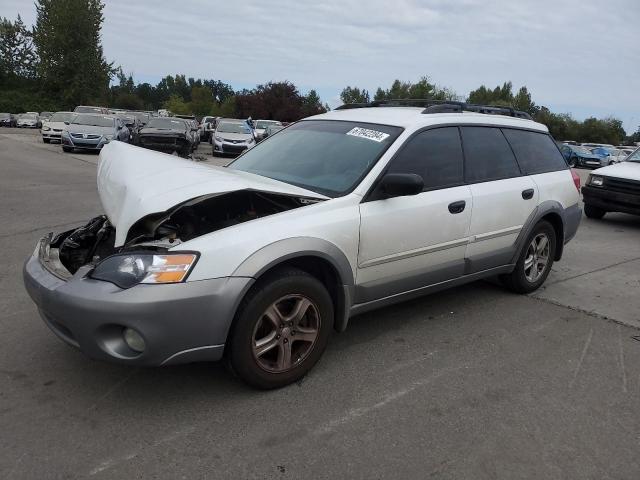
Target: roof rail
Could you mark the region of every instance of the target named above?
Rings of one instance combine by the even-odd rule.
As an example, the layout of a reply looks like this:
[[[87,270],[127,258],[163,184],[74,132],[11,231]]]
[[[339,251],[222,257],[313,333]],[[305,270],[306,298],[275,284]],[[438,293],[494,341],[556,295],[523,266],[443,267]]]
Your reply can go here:
[[[486,105],[469,104],[465,102],[442,100],[418,99],[392,99],[388,100],[382,100],[365,103],[348,103],[336,108],[336,110],[377,107],[388,107],[411,106],[424,108],[422,114],[449,113],[461,112],[465,111],[485,114],[502,115],[531,120],[533,118],[526,112],[517,110],[508,106]]]

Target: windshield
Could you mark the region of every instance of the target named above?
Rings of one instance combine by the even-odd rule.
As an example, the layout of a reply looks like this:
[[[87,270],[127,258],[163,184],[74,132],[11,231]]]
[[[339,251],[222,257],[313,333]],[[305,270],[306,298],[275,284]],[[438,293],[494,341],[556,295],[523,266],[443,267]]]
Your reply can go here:
[[[134,112],[134,113],[129,114],[135,116],[140,122],[145,123],[149,122],[149,118],[150,118],[149,114],[145,113]]]
[[[260,175],[292,184],[333,197],[344,195],[353,189],[369,171],[402,131],[400,127],[372,124],[362,124],[343,121],[311,120],[300,122],[285,129],[277,135],[249,150],[228,167]]]
[[[70,124],[102,127],[114,127],[114,119],[113,117],[98,115],[76,115],[72,120]]]
[[[148,121],[147,127],[151,128],[166,129],[170,129],[185,130],[186,128],[185,121],[180,119],[162,118],[153,118]]]
[[[262,121],[260,120],[256,122],[256,127],[254,128],[261,129],[265,129],[267,126],[272,125],[281,125],[281,123],[276,121]]]
[[[640,163],[640,148],[638,148],[629,156],[625,159],[625,161],[632,162]]]
[[[69,112],[58,112],[54,114],[53,114],[51,118],[50,117],[50,122],[68,122],[72,118],[73,114]]]
[[[36,117],[36,115],[31,113],[26,113],[22,115],[21,114],[21,118],[31,119],[35,119]]]
[[[217,132],[222,133],[250,134],[251,130],[247,124],[243,122],[244,123],[236,122],[221,122],[217,128]]]
[[[79,106],[74,109],[75,114],[76,113],[102,113],[102,108],[100,107],[80,106]]]

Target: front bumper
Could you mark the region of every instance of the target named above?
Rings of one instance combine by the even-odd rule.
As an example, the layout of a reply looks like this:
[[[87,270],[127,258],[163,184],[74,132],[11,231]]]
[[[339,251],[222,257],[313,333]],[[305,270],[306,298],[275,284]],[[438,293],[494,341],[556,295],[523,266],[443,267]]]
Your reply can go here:
[[[155,136],[138,136],[138,143],[141,147],[157,151],[171,153],[178,151],[184,150],[189,144],[188,140],[182,137],[164,137],[166,138]]]
[[[242,153],[246,150],[250,148],[253,144],[240,143],[238,144],[218,141],[214,139],[213,145],[213,149],[214,153],[225,155],[227,154],[232,155],[238,155]]]
[[[125,364],[149,366],[219,360],[222,356],[228,332],[239,302],[254,280],[243,277],[231,277],[164,285],[138,285],[128,289],[122,289],[108,282],[90,279],[87,275],[89,268],[84,267],[66,280],[53,273],[46,258],[40,259],[47,248],[41,248],[42,242],[48,241],[46,236],[39,244],[34,253],[25,263],[23,271],[25,287],[38,308],[41,316],[49,328],[66,343],[79,349],[91,358]],[[124,328],[133,328],[145,339],[146,351],[139,353],[130,349],[123,340]]]
[[[61,142],[63,146],[65,146],[76,149],[93,150],[101,150],[109,141],[102,137],[98,139],[88,139],[84,140],[78,139],[73,139],[67,135],[62,135],[61,138]]]
[[[594,187],[586,185],[582,187],[583,201],[585,203],[609,212],[618,212],[636,215],[640,215],[640,195],[638,194],[617,192],[600,187]]]
[[[43,131],[41,132],[43,139],[56,140],[61,140],[61,131],[57,132],[53,130],[48,130],[50,131]]]
[[[589,168],[600,168],[607,165],[607,163],[603,163],[601,159],[578,157],[577,156],[576,161],[577,165]]]

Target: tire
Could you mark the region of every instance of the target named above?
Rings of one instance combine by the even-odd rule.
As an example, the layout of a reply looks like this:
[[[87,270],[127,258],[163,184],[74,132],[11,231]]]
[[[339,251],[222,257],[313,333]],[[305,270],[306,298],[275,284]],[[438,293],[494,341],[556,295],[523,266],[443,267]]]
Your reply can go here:
[[[63,151],[68,153],[72,151],[74,149],[70,148],[72,147],[62,146],[62,149]]]
[[[46,138],[43,138],[43,142],[46,144],[49,144],[51,140]]]
[[[543,284],[551,270],[554,260],[557,244],[556,232],[553,227],[548,221],[541,220],[533,229],[529,235],[520,254],[514,270],[509,274],[500,276],[500,279],[507,288],[514,292],[523,294],[530,293],[536,290]],[[543,237],[546,237],[546,246],[540,251],[540,243]],[[534,242],[539,247],[534,249]]]
[[[234,373],[250,386],[261,389],[271,389],[283,387],[302,378],[319,360],[326,347],[334,322],[333,300],[324,286],[319,280],[303,271],[291,268],[276,271],[259,280],[243,300],[236,316],[228,344],[227,361]],[[301,311],[298,316],[292,314],[297,308]],[[260,341],[264,350],[260,354]]]
[[[589,204],[585,204],[584,207],[584,212],[587,217],[591,219],[602,219],[606,213],[606,211],[598,207]]]

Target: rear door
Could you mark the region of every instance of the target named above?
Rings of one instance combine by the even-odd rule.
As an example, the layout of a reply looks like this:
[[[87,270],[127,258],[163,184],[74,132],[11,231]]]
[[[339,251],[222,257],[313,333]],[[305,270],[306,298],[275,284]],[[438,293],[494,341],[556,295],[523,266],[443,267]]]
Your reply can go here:
[[[515,242],[527,220],[537,207],[539,199],[539,192],[536,184],[531,178],[523,174],[513,152],[500,128],[489,127],[465,126],[461,128],[465,158],[465,179],[471,190],[473,201],[469,234],[470,238],[466,251],[467,263],[466,273],[473,273],[508,264],[515,253]]]
[[[521,169],[526,174],[534,181],[539,192],[539,204],[549,201],[560,203],[564,209],[578,204],[579,200],[579,194],[575,186],[571,172],[550,135],[546,133],[504,128],[503,132],[515,154]]]
[[[420,175],[426,183],[423,192],[416,195],[382,199],[374,197],[360,204],[361,221],[357,276],[356,302],[361,303],[415,289],[461,276],[464,271],[464,259],[471,215],[472,201],[470,188],[464,184],[463,171],[463,158],[458,127],[444,127],[423,131],[411,137],[391,161],[385,173],[411,173]]]

